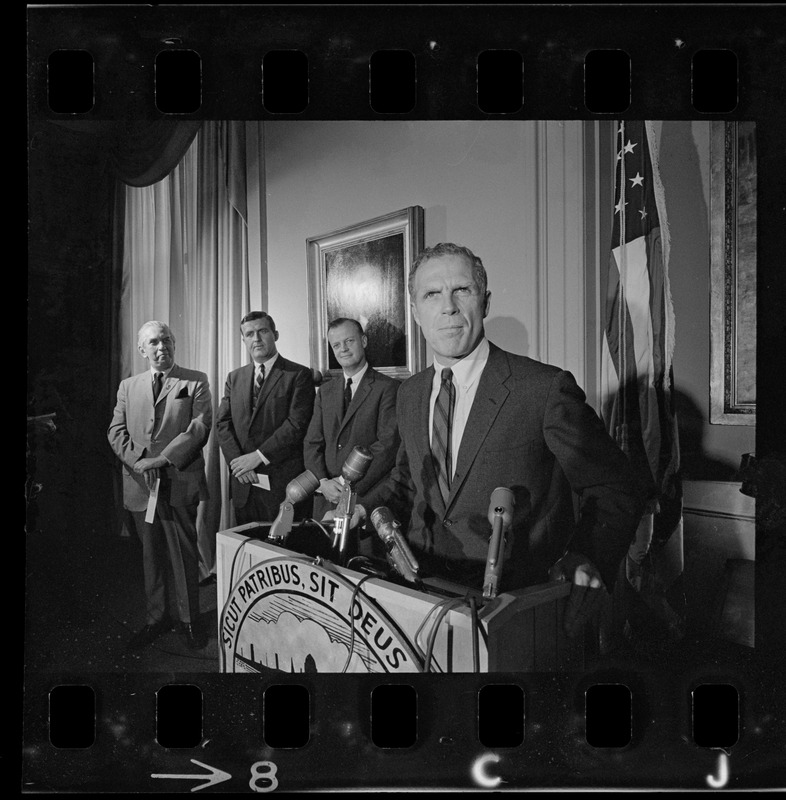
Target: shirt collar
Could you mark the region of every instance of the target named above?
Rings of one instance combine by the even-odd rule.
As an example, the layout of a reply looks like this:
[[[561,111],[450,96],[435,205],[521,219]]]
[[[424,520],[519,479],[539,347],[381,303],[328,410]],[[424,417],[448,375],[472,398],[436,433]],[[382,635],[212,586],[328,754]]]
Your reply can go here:
[[[265,368],[265,375],[267,376],[269,373],[271,368],[280,354],[277,351],[274,356],[264,362],[260,362]],[[260,364],[254,361],[253,363],[255,374]]]
[[[151,373],[151,377],[155,380],[155,375],[161,371],[163,376],[162,380],[166,379],[174,368],[175,364],[173,363],[172,367],[165,371],[157,370],[151,367],[150,371]]]
[[[466,387],[472,386],[479,378],[488,360],[490,349],[488,340],[484,336],[473,351],[449,367],[452,371],[456,385]],[[445,367],[437,361],[435,356],[433,363],[435,371],[435,381],[440,381],[442,372]]]
[[[358,386],[363,377],[367,370],[369,365],[367,360],[363,367],[351,376],[346,375],[346,373],[343,373],[344,383],[345,387],[348,378],[351,378],[354,386]]]

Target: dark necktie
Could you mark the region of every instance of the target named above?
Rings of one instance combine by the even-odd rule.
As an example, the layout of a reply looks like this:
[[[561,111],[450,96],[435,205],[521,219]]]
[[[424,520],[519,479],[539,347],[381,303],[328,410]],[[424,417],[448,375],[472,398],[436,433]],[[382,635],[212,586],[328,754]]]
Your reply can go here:
[[[440,389],[434,406],[431,449],[440,489],[446,503],[449,494],[452,472],[452,450],[451,441],[453,417],[455,402],[455,390],[452,380],[452,370],[446,367],[442,372]]]
[[[351,388],[352,384],[352,379],[348,378],[344,388],[343,409],[343,415],[346,415],[347,411],[352,399],[352,392]]]
[[[153,386],[153,390],[154,404],[158,398],[162,388],[163,380],[163,373],[157,371],[154,376]]]
[[[257,400],[264,380],[265,374],[265,365],[260,363],[256,376],[254,384],[253,393],[254,401]]]

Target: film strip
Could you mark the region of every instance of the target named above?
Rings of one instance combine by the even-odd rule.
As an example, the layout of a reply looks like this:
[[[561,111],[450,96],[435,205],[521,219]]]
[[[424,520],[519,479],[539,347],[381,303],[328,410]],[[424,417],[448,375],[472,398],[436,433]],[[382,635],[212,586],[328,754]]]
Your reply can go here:
[[[48,527],[35,524],[35,484],[29,486],[25,597],[22,792],[249,792],[363,790],[774,789],[786,784],[783,687],[783,498],[758,496],[755,541],[755,642],[704,641],[673,651],[586,656],[584,664],[432,674],[310,672],[285,666],[256,672],[222,668],[222,603],[230,604],[244,570],[199,591],[211,608],[211,640],[206,650],[188,653],[170,631],[142,655],[120,654],[130,612],[102,642],[90,635],[102,613],[96,608],[58,608],[58,597],[69,598],[97,534],[96,515],[65,513],[82,496],[73,485],[53,497],[40,494]],[[138,120],[257,120],[307,127],[329,122],[493,124],[628,120],[755,123],[758,166],[756,449],[759,455],[784,453],[782,398],[784,363],[784,147],[784,11],[778,6],[285,6],[28,7],[28,97],[31,297],[49,298],[29,309],[30,349],[39,362],[52,329],[104,336],[112,300],[105,276],[113,245],[83,241],[81,250],[60,249],[48,267],[68,207],[85,207],[83,226],[103,217],[90,198],[90,181],[110,158],[108,141],[97,132]],[[78,475],[100,450],[87,431],[76,456],[29,434],[28,441]],[[127,544],[110,545],[101,591],[140,579],[129,574]],[[349,627],[373,642],[373,610],[385,611],[384,601],[369,595],[365,613]],[[724,595],[739,627],[753,631],[749,611],[735,612],[735,572]],[[75,309],[104,307],[80,328],[70,318]],[[92,302],[68,300],[90,282]],[[103,413],[101,403],[77,392],[76,398]],[[68,276],[82,261],[92,265],[81,277]],[[316,594],[324,596],[327,586],[313,578]]]

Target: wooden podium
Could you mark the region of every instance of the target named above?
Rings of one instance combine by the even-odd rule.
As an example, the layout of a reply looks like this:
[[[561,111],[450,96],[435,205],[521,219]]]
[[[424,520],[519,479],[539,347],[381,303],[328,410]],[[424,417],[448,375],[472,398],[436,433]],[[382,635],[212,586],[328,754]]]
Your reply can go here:
[[[583,638],[567,639],[562,628],[562,615],[571,584],[549,583],[501,594],[492,601],[483,600],[481,592],[437,580],[424,580],[424,590],[375,577],[334,564],[322,556],[292,550],[265,542],[268,523],[251,523],[217,533],[218,639],[222,672],[261,672],[271,669],[287,672],[348,672],[359,673],[412,672],[519,672],[580,670],[584,664]],[[316,527],[308,536],[325,537]]]

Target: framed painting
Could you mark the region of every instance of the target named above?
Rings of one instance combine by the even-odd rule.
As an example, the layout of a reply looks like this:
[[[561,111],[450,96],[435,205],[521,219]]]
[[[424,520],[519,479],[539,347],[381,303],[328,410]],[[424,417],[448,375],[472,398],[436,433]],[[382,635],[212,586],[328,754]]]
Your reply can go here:
[[[756,244],[757,216],[757,175],[755,122],[733,122],[712,122],[710,190],[711,242],[710,422],[714,424],[739,425],[756,425],[756,318],[757,258]]]
[[[339,317],[348,317],[360,321],[368,340],[366,352],[369,362],[376,370],[402,380],[421,370],[425,362],[425,341],[413,318],[408,300],[407,281],[412,263],[424,246],[423,208],[412,206],[370,220],[354,224],[333,232],[307,239],[307,260],[309,280],[310,342],[311,365],[327,378],[340,374],[341,370],[327,344],[326,334],[329,321]]]

